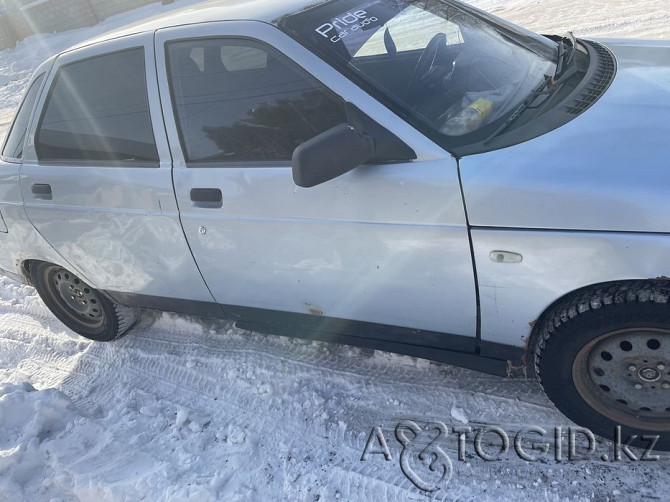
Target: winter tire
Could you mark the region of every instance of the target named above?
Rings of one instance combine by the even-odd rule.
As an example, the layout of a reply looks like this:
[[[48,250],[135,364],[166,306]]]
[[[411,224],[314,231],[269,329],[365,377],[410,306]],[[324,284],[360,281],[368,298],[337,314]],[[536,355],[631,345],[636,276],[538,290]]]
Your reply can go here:
[[[97,341],[111,341],[120,337],[130,329],[136,320],[137,312],[133,309],[115,303],[80,279],[76,275],[57,265],[44,262],[34,262],[30,268],[30,277],[41,298],[52,313],[63,323],[72,330],[84,337]]]
[[[536,369],[546,393],[560,411],[575,422],[606,438],[614,439],[617,426],[621,426],[623,442],[634,435],[638,438],[629,444],[646,448],[655,435],[659,437],[654,449],[670,451],[670,304],[670,284],[663,282],[640,283],[615,283],[595,290],[591,290],[558,306],[547,315],[540,328],[535,350]]]

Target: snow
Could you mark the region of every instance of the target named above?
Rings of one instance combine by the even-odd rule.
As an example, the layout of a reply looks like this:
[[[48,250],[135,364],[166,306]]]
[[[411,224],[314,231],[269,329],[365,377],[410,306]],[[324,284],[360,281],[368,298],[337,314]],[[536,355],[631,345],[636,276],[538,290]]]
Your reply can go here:
[[[466,425],[469,421],[466,413],[464,409],[462,408],[456,407],[452,407],[450,414],[452,418]]]
[[[571,424],[550,405],[536,381],[503,379],[409,357],[331,344],[257,334],[240,330],[227,322],[156,313],[148,314],[131,335],[111,344],[94,344],[68,331],[49,313],[32,288],[0,277],[0,500],[31,501],[305,500],[494,500],[614,500],[657,499],[670,490],[670,457],[665,453],[658,462],[604,461],[599,457],[554,461],[551,454],[536,462],[525,462],[512,452],[488,463],[475,455],[471,435],[466,442],[467,455],[460,461],[453,428],[499,426],[512,438],[518,431],[530,426],[567,428]],[[578,36],[628,36],[670,39],[670,16],[666,1],[566,0],[481,0],[472,3],[538,31],[561,33],[572,28]],[[31,73],[43,59],[83,39],[163,10],[195,2],[182,0],[167,6],[155,4],[109,19],[95,27],[33,37],[0,54],[0,107],[8,116],[17,105]],[[409,420],[420,426],[443,421],[451,431],[443,447],[454,468],[450,482],[434,493],[420,492],[400,470],[401,447],[394,434],[397,423]],[[373,431],[383,434],[391,459],[387,462],[374,435],[366,460],[360,460]],[[484,443],[487,453],[500,447],[494,434],[487,434]],[[599,451],[611,451],[611,445],[602,443]]]

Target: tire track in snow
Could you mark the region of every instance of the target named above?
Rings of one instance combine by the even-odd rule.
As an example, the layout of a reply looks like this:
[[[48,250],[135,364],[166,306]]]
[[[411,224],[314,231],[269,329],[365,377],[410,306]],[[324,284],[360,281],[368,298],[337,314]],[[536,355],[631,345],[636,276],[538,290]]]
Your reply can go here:
[[[159,361],[152,356],[146,363],[135,366],[126,365],[128,357],[119,358],[123,366],[112,364],[118,355],[118,350],[110,349],[110,345],[93,345],[94,349],[100,347],[101,355],[89,350],[77,362],[78,369],[61,370],[63,358],[42,354],[43,358],[38,365],[26,364],[24,370],[34,369],[32,377],[41,380],[46,373],[70,373],[68,384],[68,391],[74,390],[71,384],[81,379],[77,391],[95,383],[99,379],[109,378],[111,371],[91,372],[92,366],[99,370],[108,365],[116,370],[122,369],[141,378],[130,381],[151,382],[150,385],[137,387],[149,393],[156,393],[156,386],[162,387],[165,394],[170,394],[172,390],[177,390],[181,393],[189,393],[200,398],[204,395],[212,401],[219,399],[221,385],[203,385],[204,381],[209,384],[216,383],[214,379],[208,378],[199,372],[189,371],[182,367]],[[221,401],[225,402],[227,407],[237,408],[237,413],[224,415],[223,419],[241,424],[249,424],[250,410],[235,404],[241,397],[241,392],[229,392]],[[283,444],[291,445],[295,438],[307,439],[305,432],[298,425],[289,428],[285,427],[282,432],[286,439]],[[253,420],[255,429],[264,430],[267,420],[261,415],[255,415],[261,418]],[[98,402],[107,402],[114,397],[111,392],[104,392],[98,398]],[[192,401],[183,399],[172,399],[174,405],[192,406]],[[293,424],[296,420],[288,420],[283,416],[283,423]],[[92,364],[96,359],[103,364]],[[92,379],[86,379],[87,375],[94,375]],[[214,386],[214,393],[209,389]],[[185,389],[183,385],[192,386]],[[281,358],[285,363],[287,358]],[[269,452],[270,456],[276,452]],[[317,458],[311,460],[319,462]],[[339,444],[339,449],[344,445]],[[322,460],[326,462],[325,456]]]
[[[325,434],[335,435],[331,448],[338,450],[337,465],[340,473],[348,470],[354,475],[373,478],[368,483],[400,483],[403,491],[412,488],[410,483],[393,470],[391,480],[379,476],[373,468],[355,461],[360,457],[362,444],[356,430],[339,436],[336,424],[317,422],[305,428],[301,409],[294,407],[274,415],[271,408],[275,401],[269,399],[265,408],[259,406],[252,386],[226,385],[236,380],[236,374],[229,371],[226,366],[253,368],[252,377],[293,374],[298,378],[308,377],[316,382],[338,379],[345,381],[344,386],[354,385],[354,392],[375,396],[384,395],[398,386],[415,394],[428,390],[446,392],[464,392],[460,389],[442,386],[434,380],[445,370],[439,364],[424,367],[406,366],[412,359],[394,358],[390,361],[376,357],[364,357],[339,347],[335,355],[326,350],[329,344],[304,342],[294,343],[264,335],[188,335],[198,341],[181,342],[188,329],[166,333],[148,328],[115,344],[87,344],[75,364],[65,364],[70,358],[42,354],[38,365],[23,367],[35,371],[34,378],[40,379],[51,372],[70,375],[62,380],[69,394],[75,394],[75,403],[90,413],[105,409],[117,396],[112,389],[104,389],[105,381],[120,373],[116,386],[135,385],[135,389],[163,400],[169,399],[174,408],[192,406],[194,401],[206,399],[212,408],[218,402],[225,403],[226,411],[215,417],[222,423],[229,423],[255,431],[263,431],[270,426],[280,448],[266,451],[269,457],[281,456],[283,449],[296,450],[301,442],[315,443]],[[333,459],[311,452],[311,462],[320,465],[332,464]],[[198,358],[198,366],[189,369],[183,365],[184,358]],[[446,373],[457,383],[458,372],[470,376],[472,372],[453,369]],[[96,396],[85,390],[93,386]],[[502,397],[515,405],[515,399]],[[194,324],[191,329],[197,331],[198,325]]]
[[[227,444],[229,456],[245,467],[231,479],[251,480],[263,470],[275,474],[271,486],[287,486],[282,493],[283,500],[299,500],[312,490],[335,496],[335,489],[351,497],[373,498],[383,492],[385,500],[425,499],[398,470],[399,445],[392,446],[393,462],[359,462],[371,426],[380,424],[388,441],[394,441],[394,428],[399,418],[452,422],[449,410],[454,403],[467,410],[474,429],[491,423],[502,427],[512,436],[530,421],[541,424],[566,423],[551,407],[534,382],[512,381],[437,364],[428,364],[409,358],[327,344],[251,333],[233,329],[230,323],[170,315],[161,317],[152,325],[143,323],[136,332],[114,344],[98,344],[72,339],[50,314],[38,315],[21,313],[21,304],[1,305],[0,312],[0,364],[29,377],[38,387],[54,386],[65,392],[88,417],[106,424],[117,414],[130,421],[139,416],[142,406],[157,406],[165,430],[175,429],[175,413],[182,409],[192,410],[194,419],[210,420],[202,430],[204,442],[216,441],[216,431],[247,436],[241,444]],[[518,472],[528,465],[510,457],[483,468],[472,457],[467,465],[456,463],[455,489],[436,494],[437,498],[451,499],[450,492],[486,497],[486,489],[477,481],[482,472],[504,479],[510,470],[516,474],[496,487],[497,493],[515,494],[517,484],[531,485],[549,468],[545,465]],[[79,481],[109,475],[123,466],[122,454],[132,447],[113,423],[100,433],[106,454],[93,452],[82,459],[61,458],[55,466]],[[160,474],[160,469],[147,469],[138,480],[136,490]],[[560,467],[584,483],[583,464]],[[628,465],[601,468],[608,476],[623,477]],[[159,467],[167,462],[153,452],[142,457],[144,464],[154,462]],[[489,437],[483,446],[494,451],[497,444]],[[250,466],[249,458],[264,458],[262,465]],[[458,458],[453,443],[446,450],[452,459]],[[562,498],[547,491],[547,501]],[[30,311],[43,312],[42,307],[31,305]],[[270,392],[262,392],[265,384],[271,384]],[[587,481],[580,493],[592,486]]]

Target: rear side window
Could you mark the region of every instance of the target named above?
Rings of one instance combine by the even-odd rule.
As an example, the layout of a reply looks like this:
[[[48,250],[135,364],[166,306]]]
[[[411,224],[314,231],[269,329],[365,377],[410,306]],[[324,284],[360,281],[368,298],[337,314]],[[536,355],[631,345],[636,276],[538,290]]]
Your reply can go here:
[[[3,156],[10,158],[18,159],[22,158],[24,143],[30,117],[41,87],[45,74],[41,74],[33,83],[30,87],[20,107],[13,124],[2,152]]]
[[[151,121],[148,101],[143,48],[138,48],[104,55],[69,64],[61,68],[52,85],[36,136],[36,152],[40,161],[107,161],[138,164],[147,163],[157,166],[158,156]]]
[[[166,45],[173,103],[186,161],[195,162],[289,161],[296,146],[347,120],[342,100],[303,70],[266,44],[246,39],[219,38],[172,42]]]

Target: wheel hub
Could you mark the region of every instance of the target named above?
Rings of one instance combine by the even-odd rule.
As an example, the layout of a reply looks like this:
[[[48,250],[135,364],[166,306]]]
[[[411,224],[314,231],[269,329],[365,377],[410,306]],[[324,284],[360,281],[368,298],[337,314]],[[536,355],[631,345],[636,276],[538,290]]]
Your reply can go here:
[[[638,375],[640,379],[646,382],[655,382],[660,379],[662,375],[660,371],[655,368],[647,367],[640,369]]]
[[[79,315],[90,321],[102,318],[102,312],[98,296],[96,292],[86,284],[66,270],[59,269],[53,272],[52,279],[57,290],[61,298],[67,306]]]
[[[575,359],[573,366],[573,380],[578,391],[584,400],[591,406],[607,416],[615,416],[619,423],[645,429],[652,427],[656,429],[670,430],[670,337],[670,330],[650,328],[635,328],[622,330],[605,334],[595,339],[580,350]]]

